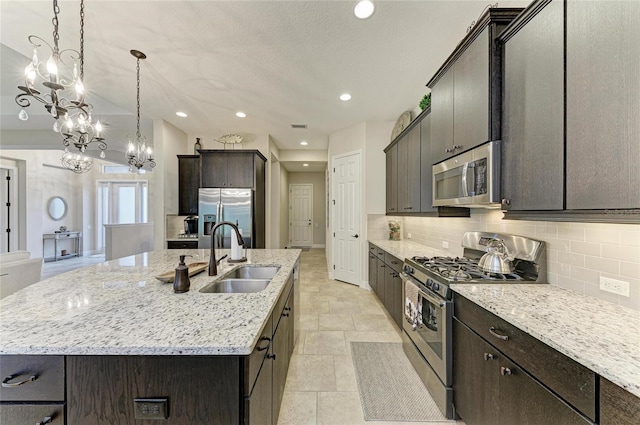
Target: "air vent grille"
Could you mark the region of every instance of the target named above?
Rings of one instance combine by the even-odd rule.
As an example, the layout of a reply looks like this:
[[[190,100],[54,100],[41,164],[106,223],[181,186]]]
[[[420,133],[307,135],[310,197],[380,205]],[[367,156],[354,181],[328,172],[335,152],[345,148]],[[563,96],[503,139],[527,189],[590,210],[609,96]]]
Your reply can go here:
[[[306,129],[307,127],[307,125],[305,124],[291,124],[291,127],[295,129]]]

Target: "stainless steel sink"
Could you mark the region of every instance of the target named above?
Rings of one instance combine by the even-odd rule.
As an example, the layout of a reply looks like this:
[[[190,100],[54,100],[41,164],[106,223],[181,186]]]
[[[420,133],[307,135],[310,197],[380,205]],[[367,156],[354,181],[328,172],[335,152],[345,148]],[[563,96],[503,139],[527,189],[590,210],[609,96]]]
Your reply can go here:
[[[236,269],[231,272],[224,277],[227,278],[254,279],[271,279],[275,276],[278,271],[280,267],[276,266],[244,266]]]
[[[263,290],[270,284],[271,280],[269,279],[245,278],[226,278],[212,283],[201,289],[200,292],[205,293],[255,293]]]

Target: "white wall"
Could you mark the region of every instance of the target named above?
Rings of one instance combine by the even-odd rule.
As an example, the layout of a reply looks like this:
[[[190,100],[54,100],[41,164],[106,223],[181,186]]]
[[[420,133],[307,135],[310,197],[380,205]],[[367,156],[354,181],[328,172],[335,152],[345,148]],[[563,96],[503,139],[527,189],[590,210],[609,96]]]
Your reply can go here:
[[[279,203],[280,207],[279,222],[279,248],[283,248],[288,245],[288,230],[289,218],[288,197],[289,173],[282,166],[280,169],[280,192]]]
[[[321,247],[325,245],[326,235],[326,213],[325,172],[318,173],[292,172],[289,175],[289,185],[294,184],[311,184],[313,188],[312,212],[313,218],[313,247]]]
[[[464,231],[481,231],[498,232],[521,235],[544,241],[547,245],[548,277],[549,283],[617,304],[640,310],[640,225],[624,224],[569,223],[557,222],[504,220],[500,211],[492,210],[472,209],[471,218],[393,217],[402,221],[402,236],[407,239],[407,233],[412,233],[412,240],[442,250],[442,241],[448,242],[450,255],[459,256],[464,251],[460,244]],[[629,282],[631,297],[624,297],[599,290],[599,276],[608,277]],[[386,238],[386,224],[389,217],[371,215],[369,225]]]
[[[383,122],[366,122],[366,142],[365,157],[363,163],[365,169],[366,183],[366,187],[363,192],[366,200],[365,207],[367,214],[384,214],[386,211],[386,157],[383,151],[386,146],[390,143],[390,136],[395,123],[391,121]]]

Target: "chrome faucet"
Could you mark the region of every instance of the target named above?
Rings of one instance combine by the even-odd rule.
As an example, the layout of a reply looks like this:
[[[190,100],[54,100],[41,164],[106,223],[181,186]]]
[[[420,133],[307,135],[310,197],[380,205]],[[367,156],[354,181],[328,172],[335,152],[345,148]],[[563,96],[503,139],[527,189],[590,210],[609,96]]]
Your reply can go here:
[[[217,267],[219,263],[224,257],[217,261],[215,255],[215,233],[218,228],[224,225],[228,225],[232,227],[236,234],[237,240],[239,245],[244,245],[244,241],[240,233],[238,227],[234,223],[225,221],[215,224],[211,231],[211,250],[209,262],[209,266],[208,275],[213,276],[217,275]]]

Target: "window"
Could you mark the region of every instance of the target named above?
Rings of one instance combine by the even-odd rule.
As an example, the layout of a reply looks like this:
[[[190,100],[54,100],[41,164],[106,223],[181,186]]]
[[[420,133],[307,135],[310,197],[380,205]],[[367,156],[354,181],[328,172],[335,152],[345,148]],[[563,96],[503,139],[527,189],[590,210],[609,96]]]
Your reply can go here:
[[[130,174],[130,168],[129,166],[117,165],[103,165],[102,169],[102,173],[105,174]],[[147,172],[143,169],[140,169],[139,175],[140,174],[144,174]]]
[[[105,241],[104,224],[117,224],[144,223],[148,222],[148,181],[98,181],[98,224],[100,231],[98,231],[98,247],[103,250]]]

